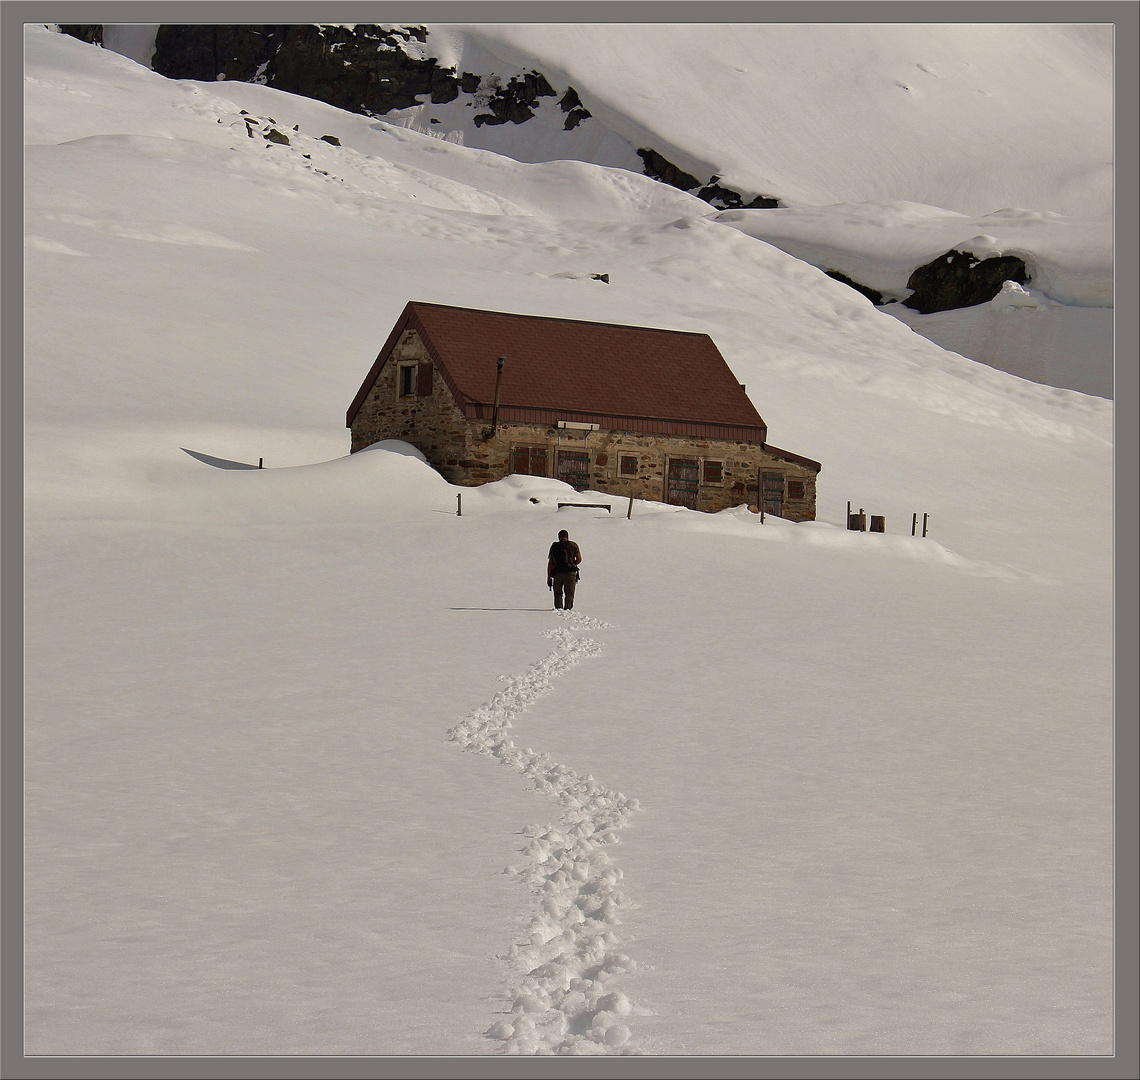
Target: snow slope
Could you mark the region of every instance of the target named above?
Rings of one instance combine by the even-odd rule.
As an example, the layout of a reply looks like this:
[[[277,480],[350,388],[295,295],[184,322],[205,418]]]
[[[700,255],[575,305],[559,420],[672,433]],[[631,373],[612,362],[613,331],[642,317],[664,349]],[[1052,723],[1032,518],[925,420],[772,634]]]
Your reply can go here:
[[[405,47],[419,57],[436,56],[444,68],[478,73],[484,81],[478,94],[393,112],[389,122],[433,137],[530,163],[563,162],[562,182],[546,177],[561,198],[573,200],[574,182],[566,183],[566,163],[577,160],[642,173],[638,147],[652,147],[704,182],[712,178],[745,192],[780,196],[783,210],[729,211],[718,218],[817,266],[903,300],[910,272],[953,247],[1022,257],[1033,287],[1053,303],[1000,316],[983,307],[929,317],[895,307],[889,311],[936,344],[1020,377],[1108,398],[1113,395],[1112,250],[1112,28],[1098,25],[754,26],[599,25],[430,26],[425,44],[412,38]],[[492,88],[538,68],[556,82],[557,95],[533,102],[534,117],[522,124],[476,125]],[[156,26],[105,26],[106,47],[149,65]],[[571,83],[590,107],[591,117],[567,131],[558,98]],[[265,100],[236,88],[235,100]]]
[[[635,146],[650,145],[702,180],[713,172],[738,191],[773,194],[789,205],[908,200],[974,216],[1016,206],[1074,216],[1100,216],[1112,208],[1112,28],[1092,25],[956,24],[768,24],[745,27],[709,23],[684,25],[484,25],[463,27],[476,41],[516,65],[532,65],[575,86],[587,109]],[[1041,124],[1047,121],[1050,138],[1040,138]]]
[[[1010,299],[1011,287],[987,304],[924,315],[896,302],[885,309],[928,339],[970,358],[1034,381],[1109,398],[1113,396],[1113,238],[1111,214],[1094,219],[1073,219],[1049,212],[1007,209],[975,218],[925,205],[890,203],[808,207],[797,209],[729,210],[715,217],[822,269],[836,271],[893,299],[904,300],[910,293],[906,283],[912,271],[951,250],[968,252],[980,260],[1006,254],[1023,259],[1031,286]]]
[[[115,54],[30,26],[26,41],[26,1052],[60,1054],[485,1054],[499,1052],[702,1054],[1104,1054],[1112,1052],[1111,403],[1016,378],[941,350],[809,265],[708,217],[705,204],[640,177],[581,162],[524,164],[253,86],[173,84]],[[823,461],[818,522],[799,526],[734,510],[713,517],[639,501],[631,513],[557,509],[559,482],[519,477],[458,494],[402,443],[348,456],[343,413],[403,304],[410,298],[709,332],[757,403],[777,444]],[[566,526],[585,553],[578,611],[557,618],[543,584],[546,545]],[[842,527],[847,500],[887,517],[887,535],[849,533]],[[912,513],[931,514],[927,539],[910,536]],[[211,468],[199,455],[268,467]]]

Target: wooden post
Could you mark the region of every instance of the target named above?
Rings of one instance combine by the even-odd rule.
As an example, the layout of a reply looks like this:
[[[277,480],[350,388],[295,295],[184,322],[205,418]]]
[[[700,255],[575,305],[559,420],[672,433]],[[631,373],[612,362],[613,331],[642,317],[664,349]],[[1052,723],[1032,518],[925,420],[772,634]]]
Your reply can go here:
[[[629,500],[627,511],[627,520],[631,520],[634,500],[634,497],[631,493]]]
[[[912,537],[916,536],[917,532],[917,512],[915,512],[912,517]]]
[[[461,500],[462,498],[461,493],[457,493],[457,516],[462,516],[462,504]]]
[[[764,524],[765,518],[764,512],[763,489],[763,475],[762,470],[757,473],[757,488],[758,510],[759,520],[760,524]]]
[[[263,467],[263,458],[259,458],[258,469],[262,469]]]
[[[924,512],[923,516],[923,520],[922,537],[926,539],[927,531],[929,515]]]

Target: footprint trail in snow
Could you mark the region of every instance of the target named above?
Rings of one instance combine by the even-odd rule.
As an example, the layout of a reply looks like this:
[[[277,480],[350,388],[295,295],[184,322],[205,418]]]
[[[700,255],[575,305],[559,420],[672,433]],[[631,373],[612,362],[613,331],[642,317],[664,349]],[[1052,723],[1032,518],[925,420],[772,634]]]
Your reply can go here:
[[[487,1031],[510,1054],[634,1054],[627,1019],[638,1011],[614,982],[617,977],[635,970],[635,962],[619,949],[620,911],[630,903],[621,889],[622,874],[608,852],[639,804],[533,749],[516,746],[509,734],[514,719],[551,688],[551,680],[601,650],[601,643],[576,635],[575,630],[605,628],[609,625],[575,612],[556,612],[569,625],[544,632],[557,643],[555,649],[520,675],[502,676],[505,687],[448,731],[448,738],[465,749],[488,755],[532,779],[535,787],[557,799],[563,813],[556,824],[526,827],[525,865],[506,869],[532,888],[539,906],[524,933],[525,940],[512,946],[504,958],[511,967],[510,1013]]]

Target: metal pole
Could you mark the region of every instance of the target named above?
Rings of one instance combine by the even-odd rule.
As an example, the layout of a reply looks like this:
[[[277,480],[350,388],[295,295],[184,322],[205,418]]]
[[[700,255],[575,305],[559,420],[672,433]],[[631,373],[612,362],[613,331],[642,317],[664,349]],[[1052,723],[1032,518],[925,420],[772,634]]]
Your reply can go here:
[[[505,357],[500,355],[497,360],[497,374],[490,435],[492,436],[496,433],[497,416],[499,408],[502,375]]]

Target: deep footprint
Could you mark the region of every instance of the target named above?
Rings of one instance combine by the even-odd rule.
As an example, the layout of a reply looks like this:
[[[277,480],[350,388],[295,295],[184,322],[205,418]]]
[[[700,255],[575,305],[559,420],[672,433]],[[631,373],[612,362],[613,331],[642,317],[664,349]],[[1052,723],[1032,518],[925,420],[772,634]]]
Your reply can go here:
[[[514,719],[551,688],[551,680],[601,649],[601,644],[560,627],[544,633],[558,643],[556,649],[520,675],[501,677],[507,686],[449,730],[448,738],[466,749],[491,756],[533,780],[536,787],[557,799],[563,812],[555,825],[527,827],[526,865],[507,869],[532,888],[539,906],[525,931],[525,941],[512,945],[506,958],[514,975],[509,1016],[495,1023],[486,1034],[501,1042],[501,1051],[512,1054],[635,1054],[627,1019],[639,1011],[613,981],[635,970],[635,962],[619,949],[620,912],[630,904],[621,888],[622,874],[608,852],[639,803],[529,748],[518,748],[508,734]],[[555,613],[574,628],[605,628],[609,625],[572,611]]]

